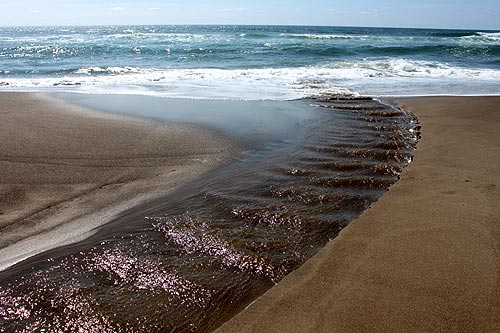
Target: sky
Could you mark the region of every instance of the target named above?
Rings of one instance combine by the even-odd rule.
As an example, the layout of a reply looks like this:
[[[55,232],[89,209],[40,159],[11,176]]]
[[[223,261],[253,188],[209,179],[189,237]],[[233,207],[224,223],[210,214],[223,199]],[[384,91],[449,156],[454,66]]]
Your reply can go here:
[[[301,25],[353,26],[402,27],[477,29],[500,30],[500,0],[419,0],[410,1],[400,0],[353,0],[349,1],[323,0],[214,0],[210,1],[180,0],[123,0],[119,1],[101,0],[0,0],[0,26],[25,25],[94,25],[213,24],[248,24]]]

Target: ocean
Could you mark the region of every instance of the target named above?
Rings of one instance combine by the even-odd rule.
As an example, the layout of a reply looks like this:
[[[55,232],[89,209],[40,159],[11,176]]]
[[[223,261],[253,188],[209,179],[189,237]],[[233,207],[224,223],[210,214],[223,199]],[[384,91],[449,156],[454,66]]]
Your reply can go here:
[[[325,93],[357,93],[365,95],[386,96],[457,94],[498,94],[500,75],[500,31],[486,31],[339,27],[280,26],[99,26],[77,27],[0,27],[0,86],[3,90],[54,91],[112,94],[136,94],[197,99],[290,100]]]

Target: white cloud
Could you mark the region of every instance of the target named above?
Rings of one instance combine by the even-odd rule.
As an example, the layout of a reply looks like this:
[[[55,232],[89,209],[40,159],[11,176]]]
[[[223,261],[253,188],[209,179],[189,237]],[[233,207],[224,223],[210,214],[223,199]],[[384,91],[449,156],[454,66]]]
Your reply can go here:
[[[161,9],[162,8],[154,7],[150,7],[152,8],[147,8],[148,11],[157,11]]]
[[[124,11],[125,9],[124,7],[116,6],[117,7],[113,7],[109,8],[109,10],[114,11]]]
[[[377,15],[379,14],[379,10],[377,9],[371,9],[373,10],[368,10],[360,11],[359,14],[364,15]]]

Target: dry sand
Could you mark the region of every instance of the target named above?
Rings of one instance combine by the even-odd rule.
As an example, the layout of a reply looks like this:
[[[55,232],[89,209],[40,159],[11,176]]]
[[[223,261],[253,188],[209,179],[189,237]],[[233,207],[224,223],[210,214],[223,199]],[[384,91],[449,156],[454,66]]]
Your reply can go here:
[[[0,93],[0,270],[20,260],[53,247],[82,239],[98,226],[105,223],[118,213],[140,202],[163,194],[225,162],[235,150],[228,141],[208,129],[187,125],[161,123],[135,118],[100,113],[66,104],[38,94],[18,93]]]
[[[256,301],[245,310],[220,328],[219,332],[415,332],[441,331],[462,332],[500,332],[500,97],[434,97],[405,99],[396,101],[417,115],[422,125],[422,138],[417,147],[414,162],[404,170],[401,179],[377,202],[359,218],[353,222],[315,256]]]

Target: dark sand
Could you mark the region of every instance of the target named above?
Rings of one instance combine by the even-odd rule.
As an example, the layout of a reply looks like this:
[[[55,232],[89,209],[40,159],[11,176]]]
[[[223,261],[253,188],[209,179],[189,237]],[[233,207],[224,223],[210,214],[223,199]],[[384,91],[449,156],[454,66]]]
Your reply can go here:
[[[500,97],[435,97],[403,99],[396,101],[417,115],[422,125],[422,138],[417,147],[414,162],[404,170],[401,179],[377,202],[359,218],[353,222],[315,256],[256,301],[245,310],[220,328],[218,332],[418,332],[439,331],[462,332],[499,332],[500,325]]]
[[[141,202],[164,194],[227,161],[235,149],[226,139],[209,130],[198,126],[160,123],[136,118],[100,113],[77,107],[39,95],[24,93],[0,93],[0,270],[5,268],[20,260],[53,247],[80,240],[91,233],[93,229],[111,220],[116,214]]]

